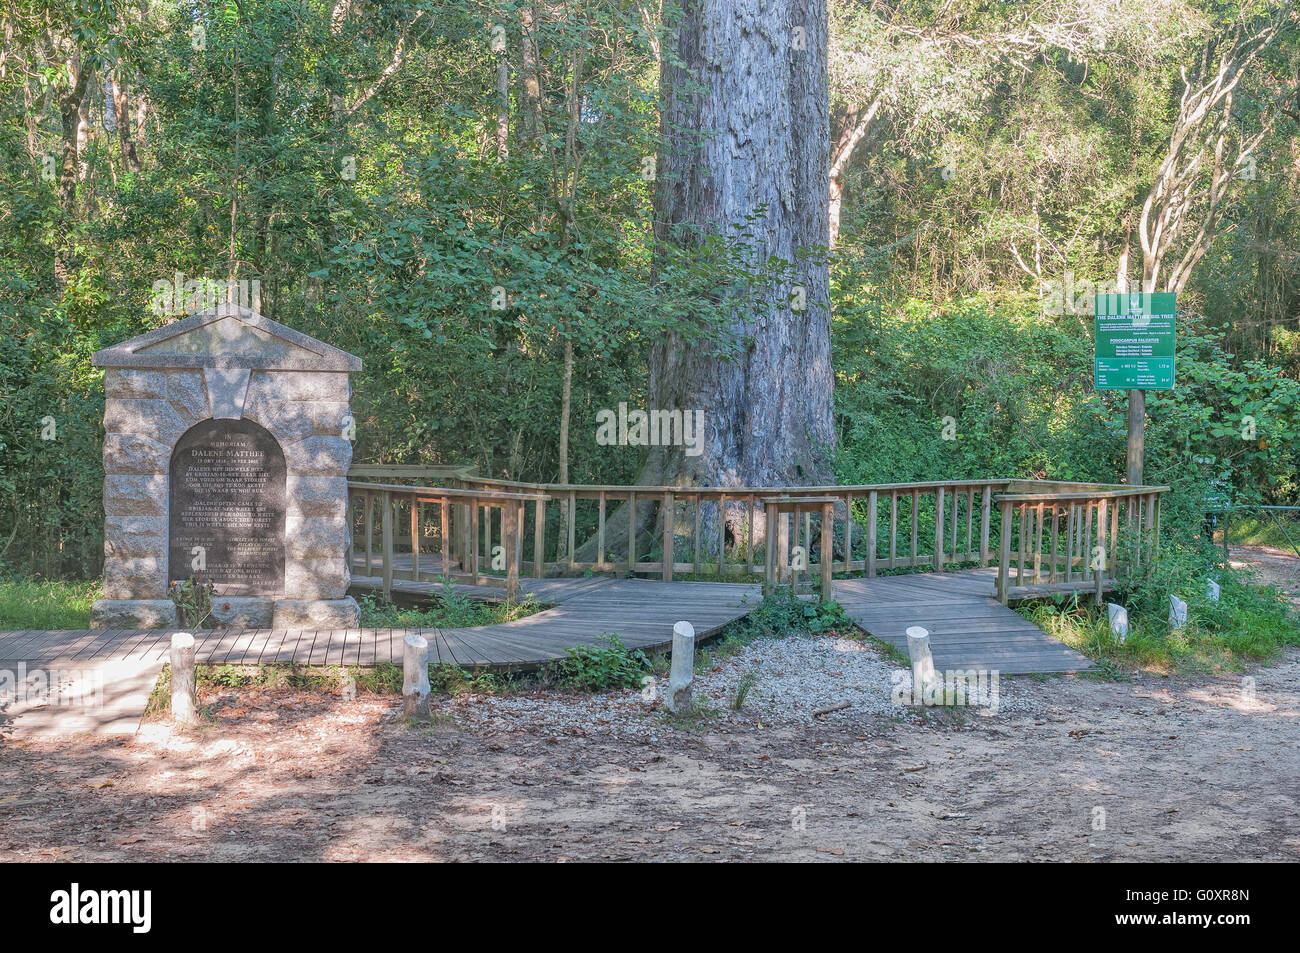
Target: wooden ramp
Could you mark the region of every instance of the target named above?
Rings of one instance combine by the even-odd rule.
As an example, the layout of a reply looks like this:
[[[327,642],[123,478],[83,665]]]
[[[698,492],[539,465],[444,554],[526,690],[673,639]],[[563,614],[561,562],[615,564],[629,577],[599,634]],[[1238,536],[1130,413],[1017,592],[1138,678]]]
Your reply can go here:
[[[469,667],[527,670],[564,656],[570,647],[596,644],[605,633],[616,633],[629,648],[653,651],[670,647],[674,622],[688,619],[703,638],[748,613],[761,599],[758,584],[685,582],[590,577],[522,581],[522,588],[553,607],[514,622],[464,629],[419,629],[430,641],[431,662]],[[931,631],[935,664],[942,670],[995,670],[1005,674],[1068,672],[1092,667],[1088,659],[1052,638],[992,598],[992,569],[935,574],[920,574],[836,581],[835,596],[854,622],[870,634],[906,652],[905,629],[918,624]],[[197,660],[213,665],[291,663],[316,666],[365,665],[400,661],[406,629],[292,630],[195,630]],[[0,632],[0,668],[79,670],[114,662],[129,663],[144,671],[165,661],[170,642],[170,630],[80,630],[72,631]],[[141,694],[139,685],[122,683],[131,696],[129,719]],[[429,589],[432,583],[407,584]]]
[[[629,648],[655,650],[671,646],[673,623],[689,619],[701,638],[748,613],[762,598],[759,585],[590,578],[548,580],[522,590],[535,591],[554,607],[513,622],[466,629],[230,630],[194,630],[197,661],[212,664],[372,665],[383,662],[402,662],[402,639],[412,630],[428,638],[432,663],[525,670],[564,656],[568,647],[597,644],[605,633],[616,633]],[[0,668],[15,669],[21,661],[28,668],[73,668],[114,659],[161,663],[167,658],[172,630],[53,630],[34,632],[0,632]]]
[[[940,670],[996,670],[1005,675],[1080,671],[1094,666],[1088,658],[1048,635],[1024,617],[1002,605],[994,596],[995,570],[988,568],[956,572],[913,574],[834,581],[835,598],[857,625],[874,637],[907,654],[906,629],[917,624],[929,630],[935,665]]]

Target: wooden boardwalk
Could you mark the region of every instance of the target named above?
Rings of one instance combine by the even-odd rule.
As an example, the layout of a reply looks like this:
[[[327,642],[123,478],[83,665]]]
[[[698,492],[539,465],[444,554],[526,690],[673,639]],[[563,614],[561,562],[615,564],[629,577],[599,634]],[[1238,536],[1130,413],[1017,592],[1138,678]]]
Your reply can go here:
[[[429,640],[431,663],[528,669],[565,655],[568,648],[582,644],[596,644],[605,633],[616,633],[628,647],[649,650],[671,646],[673,623],[689,619],[703,637],[746,614],[760,599],[759,585],[664,582],[634,579],[587,578],[532,581],[523,588],[555,606],[514,622],[466,629],[417,629]],[[211,664],[371,665],[402,660],[402,640],[410,629],[285,630],[249,629],[241,630],[195,630],[197,660]],[[165,661],[172,630],[53,630],[0,633],[0,668],[24,660],[29,668],[61,664],[71,669],[90,661],[118,660]]]
[[[1051,637],[1022,616],[1002,605],[994,596],[996,572],[992,567],[951,573],[924,573],[834,581],[836,600],[861,629],[907,654],[906,628],[918,624],[930,632],[935,667],[940,670],[985,670],[1013,674],[1075,672],[1093,667],[1090,659]]]
[[[606,633],[616,633],[629,648],[658,651],[671,645],[673,623],[688,619],[702,638],[748,613],[761,599],[757,584],[682,582],[592,577],[522,581],[521,589],[553,607],[514,622],[464,629],[419,629],[429,639],[431,662],[472,668],[529,669],[563,656],[572,646],[594,644]],[[992,597],[993,569],[936,574],[920,574],[835,581],[833,592],[855,623],[871,635],[905,651],[905,629],[918,624],[930,630],[935,663],[940,669],[987,669],[1009,674],[1078,671],[1092,663],[1000,604]],[[291,630],[196,630],[198,660],[210,664],[370,665],[401,661],[405,629]],[[0,633],[0,667],[11,668],[19,661],[47,667],[109,661],[162,662],[166,657],[172,632],[166,630],[76,630]],[[483,587],[457,587],[480,594],[500,595],[500,590]],[[404,583],[413,590],[434,588],[436,583]]]

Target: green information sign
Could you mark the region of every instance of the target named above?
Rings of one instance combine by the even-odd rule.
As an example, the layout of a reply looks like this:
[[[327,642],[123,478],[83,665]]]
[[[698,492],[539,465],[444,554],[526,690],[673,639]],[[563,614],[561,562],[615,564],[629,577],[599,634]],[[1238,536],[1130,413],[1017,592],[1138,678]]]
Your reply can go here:
[[[1173,292],[1147,294],[1103,294],[1095,297],[1095,358],[1094,365],[1095,387],[1099,389],[1145,390],[1172,389],[1174,385],[1176,296]]]

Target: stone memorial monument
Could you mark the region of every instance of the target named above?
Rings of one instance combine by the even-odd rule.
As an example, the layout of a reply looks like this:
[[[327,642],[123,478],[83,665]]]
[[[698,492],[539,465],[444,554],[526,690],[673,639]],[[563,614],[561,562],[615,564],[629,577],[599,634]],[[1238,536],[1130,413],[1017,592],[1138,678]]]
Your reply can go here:
[[[361,370],[360,359],[234,304],[224,304],[95,353],[92,363],[105,369],[105,541],[104,598],[93,603],[92,626],[99,628],[165,628],[177,626],[177,614],[167,586],[189,579],[213,584],[212,623],[223,627],[342,628],[359,626],[359,608],[347,592],[350,581],[347,475],[351,460],[350,373]]]

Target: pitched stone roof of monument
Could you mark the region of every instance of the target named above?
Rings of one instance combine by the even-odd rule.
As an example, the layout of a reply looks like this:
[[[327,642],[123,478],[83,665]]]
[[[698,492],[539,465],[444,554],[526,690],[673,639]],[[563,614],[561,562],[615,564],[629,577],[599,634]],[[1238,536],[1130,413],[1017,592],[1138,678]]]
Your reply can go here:
[[[94,353],[91,363],[100,367],[200,367],[335,371],[361,371],[362,361],[355,356],[236,304],[222,304]]]

